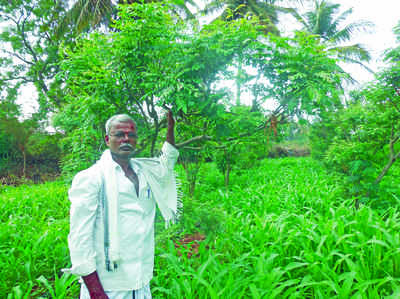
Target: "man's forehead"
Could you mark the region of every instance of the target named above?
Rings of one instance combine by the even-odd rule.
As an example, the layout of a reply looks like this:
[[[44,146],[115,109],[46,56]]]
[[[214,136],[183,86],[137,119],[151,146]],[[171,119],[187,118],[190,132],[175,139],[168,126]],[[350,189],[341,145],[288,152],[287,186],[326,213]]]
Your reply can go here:
[[[111,127],[111,130],[135,130],[136,132],[136,128],[135,125],[133,121],[126,121],[120,122],[122,121],[118,121],[114,123],[113,123]]]

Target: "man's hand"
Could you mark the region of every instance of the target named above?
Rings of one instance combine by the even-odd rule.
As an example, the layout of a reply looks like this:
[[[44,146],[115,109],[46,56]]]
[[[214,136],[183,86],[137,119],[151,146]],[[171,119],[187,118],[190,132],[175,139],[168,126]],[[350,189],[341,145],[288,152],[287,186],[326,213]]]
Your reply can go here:
[[[87,288],[89,292],[90,296],[91,299],[109,299],[109,298],[105,292],[101,284],[98,276],[97,271],[94,272],[86,276],[82,277]]]
[[[166,141],[172,145],[175,145],[175,141],[174,132],[175,121],[173,117],[171,109],[170,111],[169,109],[167,115],[168,129],[166,139]]]

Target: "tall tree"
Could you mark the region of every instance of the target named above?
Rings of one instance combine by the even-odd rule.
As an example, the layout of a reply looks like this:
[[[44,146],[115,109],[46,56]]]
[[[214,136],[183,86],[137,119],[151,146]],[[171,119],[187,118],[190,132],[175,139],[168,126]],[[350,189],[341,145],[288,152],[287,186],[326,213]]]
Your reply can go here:
[[[44,111],[50,102],[52,105],[59,106],[62,104],[62,95],[59,81],[55,80],[55,75],[58,71],[58,47],[64,41],[69,40],[70,35],[66,34],[62,40],[54,38],[54,33],[57,27],[61,17],[65,13],[66,7],[65,1],[43,0],[32,0],[28,1],[18,0],[13,1],[2,1],[0,5],[0,19],[5,25],[0,35],[0,41],[2,45],[0,51],[2,58],[0,60],[0,95],[1,101],[13,102],[18,95],[18,92],[21,86],[30,83],[34,84],[39,95],[39,102]]]
[[[358,21],[349,23],[345,23],[346,19],[354,12],[352,8],[340,13],[340,4],[334,4],[324,0],[314,0],[312,9],[302,14],[295,10],[291,10],[291,14],[302,24],[302,30],[317,37],[327,48],[331,55],[345,62],[358,64],[372,72],[364,63],[370,61],[371,57],[367,49],[362,44],[348,44],[354,36],[354,33],[364,31],[370,28],[373,24],[367,21]]]
[[[264,34],[270,33],[279,34],[279,30],[276,26],[278,22],[278,12],[288,12],[288,8],[284,7],[278,5],[279,0],[268,0],[264,1],[256,0],[211,0],[205,7],[201,13],[210,14],[221,12],[217,19],[227,21],[231,21],[246,18],[250,15],[258,17],[259,29]],[[239,48],[235,58],[232,63],[235,73],[232,78],[235,82],[236,87],[235,100],[237,106],[241,105],[241,99],[242,89],[244,89],[248,82],[256,77],[245,71],[248,67],[246,64],[246,56],[242,49]],[[302,2],[302,0],[290,0],[289,3],[291,2],[295,3]]]

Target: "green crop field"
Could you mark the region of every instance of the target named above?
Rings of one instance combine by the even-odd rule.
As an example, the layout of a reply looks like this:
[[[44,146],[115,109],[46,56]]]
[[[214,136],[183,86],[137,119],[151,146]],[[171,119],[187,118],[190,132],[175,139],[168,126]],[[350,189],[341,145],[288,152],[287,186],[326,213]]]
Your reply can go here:
[[[184,196],[184,213],[180,224],[167,230],[163,229],[163,223],[157,217],[155,273],[151,286],[154,298],[392,298],[400,298],[400,212],[394,208],[378,212],[366,206],[355,209],[352,201],[342,199],[343,183],[341,178],[328,172],[322,165],[309,158],[263,159],[258,167],[232,174],[229,191],[224,186],[223,178],[213,163],[202,165],[194,197]],[[2,189],[0,195],[0,298],[78,298],[79,284],[76,277],[61,274],[61,269],[69,266],[69,260],[67,243],[69,205],[66,194],[68,187],[62,181],[33,186],[7,187]],[[175,247],[174,242],[185,235],[197,233],[205,234],[205,240],[199,242],[198,253],[194,252],[189,259],[186,254],[189,249]]]

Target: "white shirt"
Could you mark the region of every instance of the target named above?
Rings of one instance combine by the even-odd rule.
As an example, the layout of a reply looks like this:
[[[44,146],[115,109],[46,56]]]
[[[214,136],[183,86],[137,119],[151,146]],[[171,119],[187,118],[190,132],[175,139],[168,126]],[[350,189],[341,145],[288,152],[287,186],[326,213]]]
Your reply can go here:
[[[125,291],[139,289],[148,284],[153,275],[154,257],[154,234],[155,200],[138,163],[130,163],[139,178],[139,198],[136,194],[134,184],[127,178],[119,165],[114,162],[113,166],[116,170],[119,204],[119,225],[121,256],[121,261],[117,270],[113,272],[106,271],[105,266],[104,243],[104,225],[100,207],[99,195],[102,181],[101,172],[96,165],[80,172],[75,177],[69,192],[69,198],[71,202],[70,217],[70,232],[68,238],[72,267],[70,272],[80,276],[84,276],[97,271],[104,290],[115,291]],[[178,156],[178,152],[170,143],[165,142],[162,149],[162,155],[154,160],[165,166],[167,171],[172,171]]]

